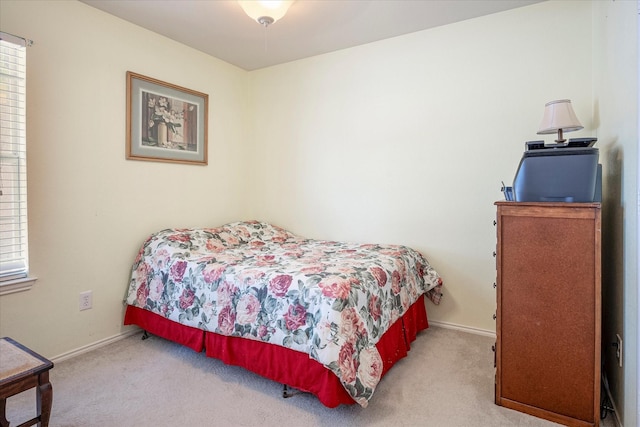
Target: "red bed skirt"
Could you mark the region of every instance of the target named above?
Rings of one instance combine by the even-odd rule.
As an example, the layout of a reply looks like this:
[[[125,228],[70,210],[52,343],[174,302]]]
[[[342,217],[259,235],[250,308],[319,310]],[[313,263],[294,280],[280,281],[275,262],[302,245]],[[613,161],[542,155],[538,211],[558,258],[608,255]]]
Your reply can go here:
[[[307,354],[269,343],[237,337],[225,336],[182,325],[151,312],[132,306],[127,306],[124,325],[136,325],[150,333],[186,346],[198,352],[205,350],[207,356],[219,359],[225,363],[242,367],[264,377],[303,391],[313,393],[326,406],[332,408],[342,404],[351,404],[355,403],[334,374],[320,363],[310,358]],[[415,340],[418,332],[429,327],[423,295],[419,300],[411,306],[404,316],[393,324],[376,345],[383,361],[383,375],[399,360],[408,355],[411,342]]]

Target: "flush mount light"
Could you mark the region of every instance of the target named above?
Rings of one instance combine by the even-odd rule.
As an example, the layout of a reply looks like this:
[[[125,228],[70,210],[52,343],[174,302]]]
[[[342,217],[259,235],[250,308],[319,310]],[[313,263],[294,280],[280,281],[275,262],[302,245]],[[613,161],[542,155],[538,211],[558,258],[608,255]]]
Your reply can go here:
[[[238,2],[247,15],[265,27],[265,28],[282,18],[295,0],[238,0]]]

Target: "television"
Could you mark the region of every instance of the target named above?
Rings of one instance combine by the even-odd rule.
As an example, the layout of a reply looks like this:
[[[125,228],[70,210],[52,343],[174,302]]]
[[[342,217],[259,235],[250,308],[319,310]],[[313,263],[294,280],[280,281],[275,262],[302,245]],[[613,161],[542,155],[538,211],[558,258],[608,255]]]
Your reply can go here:
[[[598,149],[591,146],[583,146],[576,144],[546,146],[538,141],[528,143],[517,170],[513,184],[513,193],[515,202],[601,202],[601,168]]]

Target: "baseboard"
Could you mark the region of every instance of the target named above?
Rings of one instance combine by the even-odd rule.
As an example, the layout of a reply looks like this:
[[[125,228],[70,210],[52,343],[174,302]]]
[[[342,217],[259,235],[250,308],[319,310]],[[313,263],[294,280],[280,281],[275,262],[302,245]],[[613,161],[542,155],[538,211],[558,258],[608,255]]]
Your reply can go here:
[[[614,400],[611,394],[607,376],[603,369],[602,376],[602,382],[605,392],[612,407],[613,411],[613,415],[615,419],[615,423],[617,427],[623,427],[623,426],[618,415],[618,411]]]
[[[140,328],[131,328],[131,329],[95,342],[61,354],[50,359],[54,363],[60,362],[80,355],[94,350],[113,343],[120,340],[140,332]]]
[[[486,337],[496,338],[496,333],[493,331],[477,328],[446,322],[437,321],[433,320],[429,320],[429,325],[432,326],[450,329],[458,330],[464,332],[471,333],[477,335],[488,336]]]

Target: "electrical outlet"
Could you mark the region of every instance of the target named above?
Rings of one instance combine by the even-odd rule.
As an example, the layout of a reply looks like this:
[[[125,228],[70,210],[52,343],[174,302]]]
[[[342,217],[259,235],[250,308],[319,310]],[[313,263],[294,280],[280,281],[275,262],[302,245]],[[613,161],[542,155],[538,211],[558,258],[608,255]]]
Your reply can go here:
[[[616,341],[615,345],[616,349],[616,357],[618,361],[620,367],[624,366],[623,365],[623,342],[621,336],[618,334],[616,334]]]
[[[80,311],[90,309],[92,308],[92,291],[87,291],[80,293],[79,300],[79,309]]]

